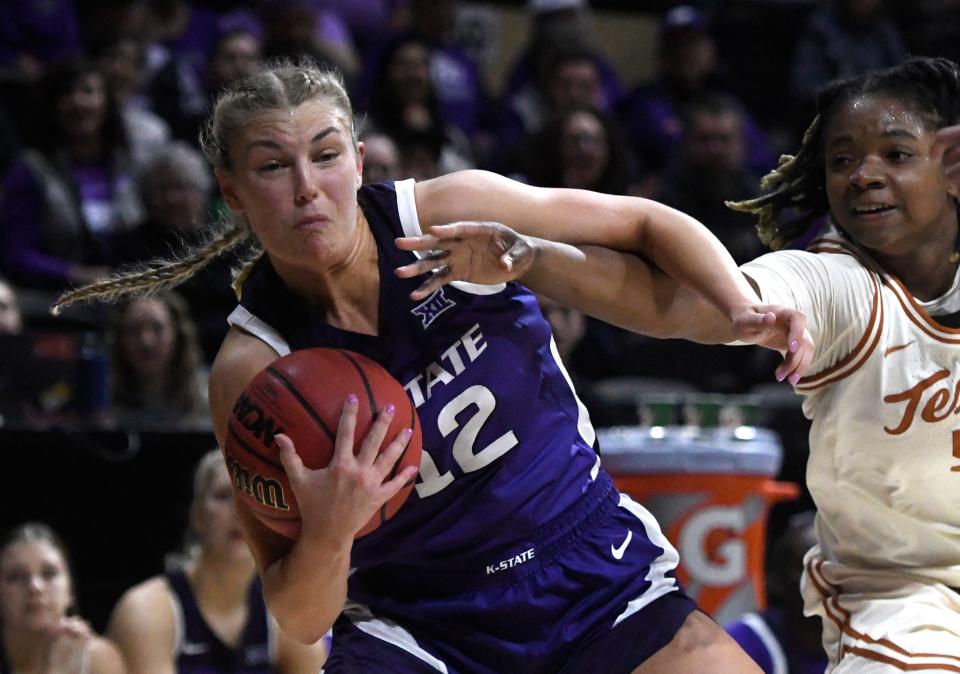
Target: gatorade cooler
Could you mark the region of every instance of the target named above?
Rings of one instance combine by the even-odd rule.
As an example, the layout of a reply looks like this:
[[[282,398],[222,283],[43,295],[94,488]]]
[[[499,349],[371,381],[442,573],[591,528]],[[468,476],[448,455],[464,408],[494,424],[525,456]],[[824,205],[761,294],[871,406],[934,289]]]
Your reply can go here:
[[[613,477],[618,488],[649,509],[681,556],[677,576],[689,595],[721,625],[745,613],[766,607],[764,562],[767,515],[771,504],[799,496],[798,485],[774,481],[782,463],[782,449],[777,435],[766,429],[749,427],[704,429],[681,427],[616,427],[598,431],[603,466]]]

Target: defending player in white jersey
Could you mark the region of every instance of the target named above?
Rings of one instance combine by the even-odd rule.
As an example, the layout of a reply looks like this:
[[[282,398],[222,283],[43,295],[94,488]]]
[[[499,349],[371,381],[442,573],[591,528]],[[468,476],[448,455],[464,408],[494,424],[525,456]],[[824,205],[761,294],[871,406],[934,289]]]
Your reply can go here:
[[[895,672],[960,672],[960,328],[960,263],[957,195],[960,191],[960,127],[944,128],[960,123],[960,68],[945,59],[915,58],[899,66],[829,85],[818,98],[818,112],[796,157],[786,157],[761,183],[762,196],[732,206],[758,214],[761,239],[775,250],[800,237],[818,219],[828,214],[830,223],[807,251],[774,252],[742,267],[763,301],[802,309],[816,346],[809,374],[795,386],[806,397],[803,410],[812,420],[808,483],[819,510],[817,530],[819,544],[808,553],[802,586],[807,613],[821,615],[830,674],[891,674]],[[681,323],[696,323],[704,342],[725,336],[721,316],[643,261],[626,259],[607,250],[518,238],[500,225],[470,225],[436,229],[433,237],[404,245],[447,248],[441,281],[471,277],[480,265],[516,277],[537,291],[628,328],[639,328],[635,297],[652,289],[661,311],[661,334],[673,333]],[[497,258],[510,249],[510,264]]]

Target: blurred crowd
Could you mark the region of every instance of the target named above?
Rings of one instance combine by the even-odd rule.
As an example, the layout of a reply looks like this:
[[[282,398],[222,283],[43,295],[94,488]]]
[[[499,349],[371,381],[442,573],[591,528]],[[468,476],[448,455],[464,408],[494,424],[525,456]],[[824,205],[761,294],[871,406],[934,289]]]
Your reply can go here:
[[[897,63],[910,52],[946,55],[957,49],[948,29],[958,2],[912,2],[909,20],[879,0],[763,2],[632,3],[633,11],[656,24],[650,77],[641,82],[626,81],[594,28],[597,11],[585,0],[530,0],[524,4],[528,30],[504,76],[491,83],[488,60],[475,45],[497,43],[497,21],[465,23],[464,17],[479,6],[495,17],[497,5],[440,0],[50,0],[41,3],[5,1],[0,40],[0,295],[0,415],[29,423],[75,418],[133,426],[206,424],[205,377],[235,302],[228,284],[233,258],[219,260],[178,291],[108,307],[88,305],[51,318],[49,304],[63,289],[103,277],[117,268],[169,255],[202,237],[207,224],[225,212],[211,172],[198,146],[199,129],[213,99],[223,85],[256,69],[265,59],[306,56],[343,72],[361,122],[365,181],[431,177],[469,167],[495,171],[534,184],[650,197],[676,207],[706,223],[740,263],[764,253],[749,216],[726,209],[724,200],[751,197],[779,154],[793,150],[817,88],[831,79]],[[775,356],[748,349],[711,348],[647,339],[550,307],[559,342],[598,424],[637,422],[635,409],[618,407],[609,379],[694,390],[742,393],[771,378]],[[754,37],[774,4],[801,8],[804,19],[793,44],[768,46],[789,53],[789,69],[755,68],[748,78],[731,69],[728,54],[752,20]],[[786,99],[757,107],[763,91],[785,92]]]

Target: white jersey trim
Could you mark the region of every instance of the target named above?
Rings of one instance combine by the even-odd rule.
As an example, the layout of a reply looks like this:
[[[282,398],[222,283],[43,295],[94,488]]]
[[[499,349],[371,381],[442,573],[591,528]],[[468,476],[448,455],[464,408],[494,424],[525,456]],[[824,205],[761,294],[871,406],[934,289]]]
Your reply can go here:
[[[663,549],[663,553],[651,563],[646,579],[651,585],[643,594],[628,602],[626,609],[614,620],[613,627],[662,596],[679,589],[675,578],[666,575],[677,568],[679,556],[676,550],[663,534],[652,514],[625,494],[620,493],[618,506],[625,509],[639,519],[650,542]]]
[[[423,234],[417,213],[414,189],[415,182],[413,178],[394,182],[397,198],[398,213],[404,234],[409,237],[417,237]],[[491,295],[501,292],[506,287],[505,283],[490,285],[484,285],[460,281],[455,281],[448,284],[468,294],[481,295]],[[414,252],[417,258],[423,257],[419,252]]]
[[[390,619],[374,617],[368,606],[348,600],[344,608],[343,613],[357,628],[369,635],[391,644],[416,657],[439,672],[447,674],[448,670],[445,664],[419,646],[412,634]]]
[[[589,416],[589,412],[577,394],[571,378],[561,359],[555,340],[551,333],[550,342],[550,350],[557,366],[569,386],[577,404],[578,414],[577,426],[578,431],[582,438],[588,445],[593,446],[596,439],[596,433]],[[594,470],[594,477],[595,479],[596,470]]]
[[[281,357],[287,355],[291,352],[289,345],[280,334],[268,324],[254,315],[242,305],[238,305],[227,318],[228,324],[235,326],[257,337],[266,343]]]
[[[772,674],[788,674],[787,663],[785,654],[779,642],[769,627],[760,615],[754,612],[748,612],[743,615],[741,619],[743,623],[753,631],[763,644],[772,659],[773,670]]]

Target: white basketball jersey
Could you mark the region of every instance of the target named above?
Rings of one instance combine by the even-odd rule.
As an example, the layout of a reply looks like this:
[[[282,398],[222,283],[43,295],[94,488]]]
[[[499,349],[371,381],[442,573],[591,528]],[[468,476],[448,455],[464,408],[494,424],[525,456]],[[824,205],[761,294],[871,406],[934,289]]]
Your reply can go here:
[[[817,349],[809,374],[795,388],[805,396],[803,411],[812,421],[807,483],[818,509],[818,533],[824,557],[855,567],[869,569],[895,568],[960,588],[960,330],[940,326],[929,314],[952,304],[958,283],[943,297],[923,304],[912,297],[900,281],[884,272],[835,232],[829,232],[805,251],[787,251],[766,255],[743,266],[743,271],[757,282],[764,302],[792,306],[804,311]]]

